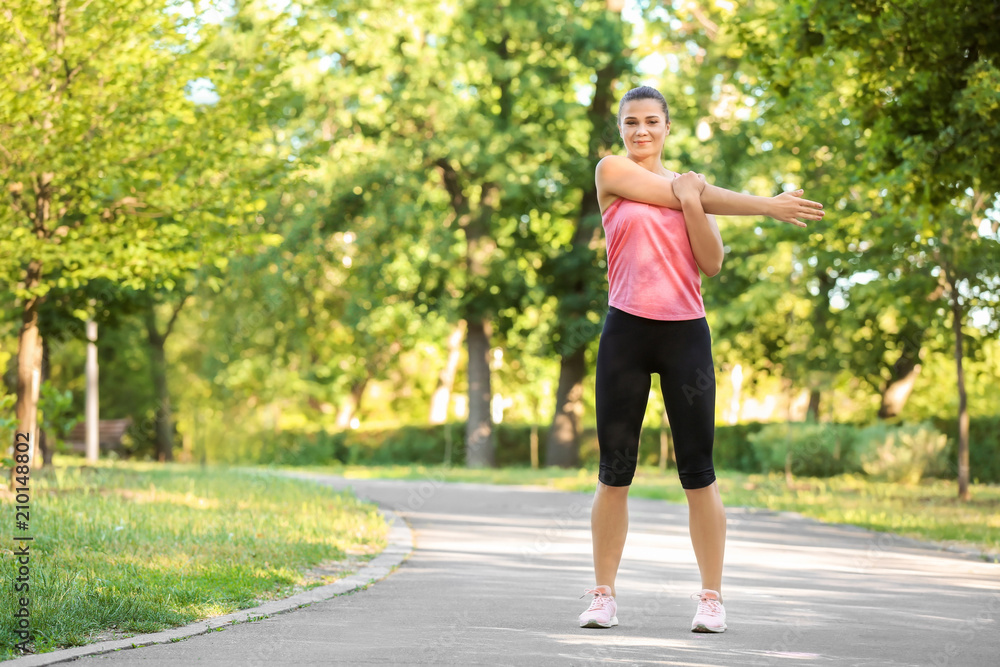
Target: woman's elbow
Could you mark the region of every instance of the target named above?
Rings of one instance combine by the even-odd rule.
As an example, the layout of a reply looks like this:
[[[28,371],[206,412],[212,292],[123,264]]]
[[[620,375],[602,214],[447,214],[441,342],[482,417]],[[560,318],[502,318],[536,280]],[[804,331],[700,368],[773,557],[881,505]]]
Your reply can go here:
[[[708,263],[705,265],[701,266],[702,271],[706,276],[710,278],[715,276],[721,271],[722,265],[722,261],[721,259],[716,262]]]

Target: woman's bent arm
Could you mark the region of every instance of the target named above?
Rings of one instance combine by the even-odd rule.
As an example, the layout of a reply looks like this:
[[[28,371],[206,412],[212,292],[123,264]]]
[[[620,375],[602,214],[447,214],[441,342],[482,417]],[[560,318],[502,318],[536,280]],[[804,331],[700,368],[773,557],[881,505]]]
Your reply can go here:
[[[676,178],[673,182],[673,189],[681,202],[689,241],[697,264],[703,273],[709,277],[717,275],[721,269],[724,257],[724,246],[714,216],[706,214],[700,196],[704,187],[703,177],[692,172]]]

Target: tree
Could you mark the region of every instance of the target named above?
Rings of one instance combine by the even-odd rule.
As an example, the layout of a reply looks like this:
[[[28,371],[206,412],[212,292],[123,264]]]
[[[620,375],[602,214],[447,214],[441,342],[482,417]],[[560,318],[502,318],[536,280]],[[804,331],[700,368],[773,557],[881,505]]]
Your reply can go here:
[[[585,119],[585,108],[576,100],[578,87],[590,84],[591,68],[586,49],[597,43],[588,31],[606,12],[604,3],[588,2],[579,8],[542,2],[503,4],[467,1],[442,15],[433,4],[421,2],[344,14],[351,32],[338,43],[335,72],[351,95],[344,105],[358,112],[334,134],[376,146],[369,163],[381,162],[397,175],[382,187],[396,195],[378,205],[387,215],[374,222],[398,237],[403,235],[430,260],[423,263],[430,275],[422,276],[419,303],[467,323],[468,379],[470,406],[466,437],[467,463],[471,466],[493,465],[494,450],[490,402],[493,393],[488,353],[514,319],[508,315],[528,298],[530,274],[538,270],[540,237],[573,236],[566,210],[575,210],[580,174],[593,168],[579,159],[589,139],[573,121]],[[363,183],[357,184],[358,197],[373,197]],[[404,173],[419,174],[423,182],[410,183]]]
[[[576,206],[571,240],[547,261],[542,271],[548,293],[557,299],[551,347],[559,359],[559,378],[556,389],[555,410],[548,434],[545,464],[567,467],[578,465],[581,426],[583,382],[587,373],[585,354],[589,343],[600,334],[601,317],[606,309],[606,278],[603,258],[598,258],[601,220],[593,172],[594,166],[617,142],[617,133],[612,124],[615,86],[632,70],[631,50],[626,44],[627,28],[619,13],[591,8],[591,27],[582,38],[574,40],[574,54],[584,67],[592,71],[593,90],[585,118],[579,122],[590,131],[585,148],[566,161],[567,189],[579,193],[579,202]],[[579,150],[575,145],[566,145],[561,149],[566,152]]]
[[[938,282],[949,307],[938,309],[939,317],[951,318],[959,398],[958,494],[968,500],[968,417],[963,370],[963,329],[971,305],[996,319],[998,278],[996,224],[988,231],[982,214],[1000,191],[1000,71],[998,65],[1000,42],[993,27],[1000,16],[1000,2],[937,4],[928,0],[904,0],[896,3],[866,2],[847,4],[800,0],[777,7],[759,5],[745,26],[747,35],[756,35],[754,50],[780,93],[812,88],[803,70],[819,63],[846,61],[847,66],[837,76],[853,81],[852,92],[843,96],[843,105],[864,130],[864,164],[867,178],[885,190],[880,198],[898,212],[891,216],[893,234],[882,237],[896,263],[882,267],[885,274],[900,274],[911,265]]]
[[[40,363],[39,308],[53,286],[76,288],[100,277],[140,291],[152,283],[170,291],[182,275],[263,242],[252,226],[234,234],[260,208],[253,194],[284,168],[280,150],[269,156],[257,152],[259,132],[245,128],[268,128],[261,105],[248,103],[265,97],[274,67],[257,68],[251,43],[237,60],[209,57],[219,27],[169,11],[173,3],[119,2],[87,2],[19,0],[4,6],[0,45],[0,179],[8,205],[0,207],[0,275],[13,286],[22,319],[18,350],[18,419],[21,431],[33,429],[37,397],[30,392]],[[219,99],[205,104],[192,99],[195,83],[209,78]],[[90,317],[82,303],[75,312],[81,320]]]

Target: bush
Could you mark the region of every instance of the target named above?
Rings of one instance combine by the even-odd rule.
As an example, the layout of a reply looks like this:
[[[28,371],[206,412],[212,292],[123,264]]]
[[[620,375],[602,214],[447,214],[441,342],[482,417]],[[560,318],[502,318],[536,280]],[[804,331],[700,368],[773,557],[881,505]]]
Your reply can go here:
[[[750,473],[761,471],[762,465],[751,439],[753,435],[765,428],[767,424],[755,422],[741,424],[729,425],[717,425],[715,431],[713,458],[716,468]]]
[[[763,472],[790,470],[795,475],[824,477],[859,471],[854,454],[857,430],[854,426],[845,424],[815,423],[779,423],[768,425],[748,437]]]
[[[858,461],[864,472],[873,478],[891,482],[918,483],[928,470],[939,470],[942,466],[943,454],[948,438],[928,423],[895,426],[879,422],[858,432]]]
[[[970,418],[969,446],[970,480],[986,483],[1000,483],[1000,415],[986,416]],[[947,436],[948,440],[941,469],[929,471],[930,475],[946,478],[957,478],[957,452],[958,418],[949,418],[935,418],[931,420],[934,426]]]
[[[41,428],[45,430],[48,439],[47,446],[54,451],[65,451],[69,449],[64,442],[81,417],[73,408],[73,393],[69,390],[59,391],[50,380],[46,380],[41,385],[38,406],[38,417]]]
[[[3,443],[7,443],[0,451],[0,471],[13,467],[15,463],[11,453],[6,449],[13,443],[17,425],[17,420],[14,411],[16,403],[16,396],[11,394],[0,393],[0,435]],[[2,383],[0,383],[0,392],[4,391]],[[10,417],[4,417],[5,413],[11,415]]]

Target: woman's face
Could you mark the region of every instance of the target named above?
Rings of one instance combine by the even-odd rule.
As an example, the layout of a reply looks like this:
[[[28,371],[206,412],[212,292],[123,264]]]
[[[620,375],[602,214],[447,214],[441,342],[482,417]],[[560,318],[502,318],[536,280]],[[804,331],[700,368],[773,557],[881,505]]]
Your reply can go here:
[[[656,99],[639,99],[627,102],[621,111],[619,130],[627,150],[631,154],[640,159],[654,154],[658,159],[661,154],[665,138],[669,132],[670,123],[666,121],[662,106]]]

